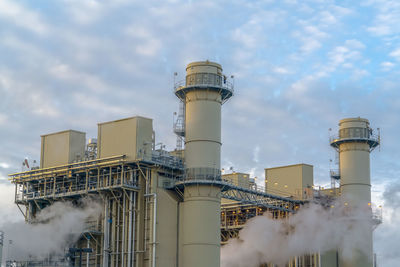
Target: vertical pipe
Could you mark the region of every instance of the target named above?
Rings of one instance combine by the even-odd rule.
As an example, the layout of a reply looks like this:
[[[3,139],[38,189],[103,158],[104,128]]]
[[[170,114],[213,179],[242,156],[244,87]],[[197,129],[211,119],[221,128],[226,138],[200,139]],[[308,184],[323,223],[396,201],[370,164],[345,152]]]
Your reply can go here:
[[[90,255],[89,253],[86,253],[86,267],[89,267]],[[87,238],[87,248],[90,248],[90,238]]]
[[[130,267],[135,265],[134,264],[136,259],[135,239],[136,237],[136,215],[137,203],[136,199],[138,194],[136,193],[138,192],[133,192],[133,202],[134,200],[133,207],[133,215],[132,230],[133,234],[132,239],[132,263]]]
[[[321,267],[321,253],[318,253],[318,267]]]
[[[126,197],[124,193],[122,198],[123,204],[123,213],[122,215],[123,219],[122,223],[121,240],[122,243],[121,248],[121,264],[120,266],[124,267],[126,266],[124,260],[125,247],[126,237],[125,233],[126,225],[125,226],[126,222],[125,219],[126,213],[125,208],[126,210]]]
[[[151,266],[154,267],[156,266],[156,247],[157,241],[156,237],[157,217],[157,194],[155,193],[151,193],[153,194],[146,194],[145,197],[148,198],[153,197],[153,217],[152,234],[152,243],[151,241],[152,248],[151,252],[152,252]]]
[[[118,261],[120,256],[120,245],[119,247],[120,239],[120,232],[121,228],[120,219],[120,212],[121,212],[120,208],[120,204],[118,204],[117,206],[116,204],[117,211],[117,215],[115,225],[116,244],[115,255],[116,265],[118,265]],[[116,199],[115,201],[117,201]],[[118,200],[119,202],[119,199]]]
[[[131,267],[131,263],[132,245],[132,211],[133,193],[131,192],[129,192],[129,203],[128,226],[128,242],[127,267]]]
[[[111,203],[111,236],[110,234],[111,242],[110,247],[111,263],[111,267],[118,267],[117,264],[117,260],[118,260],[116,252],[116,238],[117,234],[116,223],[117,214],[116,214],[118,206],[117,205],[117,201],[119,201],[115,198],[112,198]]]
[[[4,236],[4,232],[0,230],[0,266],[2,266],[2,258],[3,250]]]
[[[109,198],[110,197],[106,196],[104,202],[104,211],[103,234],[104,232],[103,239],[103,267],[108,267],[109,265],[109,221],[108,217],[109,211]]]
[[[156,234],[157,216],[157,194],[154,193],[153,196],[153,213],[154,211],[153,218],[153,242],[152,267],[156,267]]]

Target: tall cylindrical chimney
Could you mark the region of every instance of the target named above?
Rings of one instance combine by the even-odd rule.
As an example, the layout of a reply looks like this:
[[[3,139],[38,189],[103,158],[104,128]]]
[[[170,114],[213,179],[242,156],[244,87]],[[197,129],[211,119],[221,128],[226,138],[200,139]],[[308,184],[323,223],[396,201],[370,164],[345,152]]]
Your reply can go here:
[[[214,62],[205,61],[190,63],[186,69],[186,80],[185,85],[176,88],[175,93],[185,104],[185,183],[182,222],[182,267],[220,267],[220,190],[219,182],[221,180],[220,167],[221,133],[221,105],[233,95],[233,88],[226,80],[226,76],[222,75],[222,66]]]
[[[370,153],[375,147],[379,145],[379,137],[375,138],[372,134],[372,130],[367,119],[359,118],[342,119],[339,123],[339,135],[331,140],[331,146],[337,149],[339,153],[339,166],[341,185],[341,199],[344,204],[349,207],[349,210],[355,212],[358,210],[362,212],[367,212],[371,213],[371,192],[370,169]],[[363,240],[363,248],[357,249],[350,253],[352,256],[349,260],[348,257],[339,257],[341,267],[373,267],[373,262],[372,227],[369,231],[362,233],[363,237],[357,237]],[[339,256],[349,252],[341,251],[339,247]],[[364,255],[367,250],[369,255]]]

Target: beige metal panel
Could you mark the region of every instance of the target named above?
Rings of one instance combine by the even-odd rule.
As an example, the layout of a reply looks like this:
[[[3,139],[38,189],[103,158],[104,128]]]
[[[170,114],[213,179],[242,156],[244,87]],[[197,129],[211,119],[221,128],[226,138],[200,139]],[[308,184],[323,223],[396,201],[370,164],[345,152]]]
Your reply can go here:
[[[313,184],[314,186],[313,179],[313,167],[314,166],[310,165],[303,164],[302,167],[302,188],[312,188]]]
[[[86,138],[86,134],[81,132],[74,131],[70,131],[70,135],[69,158],[69,163],[71,163],[75,160],[83,160],[85,155]]]
[[[178,203],[177,195],[167,190],[161,188],[157,188],[157,234],[156,262],[156,266],[161,267],[173,267],[177,266],[178,246]],[[154,225],[152,221],[155,218],[151,218],[151,222],[150,225]],[[162,177],[157,177],[157,179],[162,179]],[[154,174],[152,178],[156,177]]]
[[[183,158],[185,157],[184,152],[186,150],[173,150],[175,151],[171,151],[168,153],[172,156]]]
[[[125,119],[102,123],[98,123],[98,157],[102,158],[119,155],[126,155],[128,160],[134,160],[140,158],[147,160],[151,159],[152,139],[153,128],[152,127],[152,119],[141,117],[132,117]]]
[[[209,168],[220,169],[220,158],[221,136],[221,96],[216,92],[195,91],[187,93],[186,100],[186,118],[185,125],[186,129],[185,144],[185,156],[186,168]]]
[[[222,175],[222,179],[228,181],[233,184],[241,187],[248,188],[250,187],[250,183],[249,179],[250,175],[246,173],[242,173],[234,172],[234,173]]]
[[[152,119],[141,117],[136,117],[137,123],[137,129],[136,142],[137,152],[138,150],[137,158],[141,158],[147,160],[151,160],[152,154],[153,132],[153,130]]]
[[[369,126],[369,121],[366,119],[361,118],[357,117],[359,118],[348,118],[340,120],[339,125],[339,129],[350,128],[358,127],[363,128],[368,128]]]
[[[221,198],[221,205],[233,204],[238,203],[240,202],[238,201],[232,200],[224,198]]]
[[[336,250],[332,250],[321,254],[320,257],[320,259],[321,267],[338,267],[338,254]]]
[[[55,166],[64,165],[70,163],[79,158],[83,158],[85,150],[85,133],[77,131],[71,130],[64,131],[41,136],[41,151],[40,168],[46,168]]]
[[[221,141],[221,97],[218,92],[196,91],[187,93],[186,98],[186,117],[185,126],[187,131],[185,137],[186,139],[193,140],[211,140],[220,143]]]
[[[183,217],[184,211],[184,202],[180,202],[178,205],[178,229],[178,265],[176,266],[184,266],[182,265],[184,257],[183,252],[183,240],[184,230],[187,230],[183,228],[184,224],[184,215]]]
[[[213,142],[202,141],[196,142],[187,143],[185,149],[185,158],[186,168],[190,169],[191,168],[211,168],[216,170],[220,170],[220,145]]]
[[[186,188],[184,194],[184,208],[182,221],[183,225],[182,238],[182,245],[183,261],[181,266],[186,267],[216,267],[220,265],[220,189],[216,187],[200,185],[196,186],[191,186]]]
[[[226,174],[222,175],[222,179],[227,181],[237,186],[238,186],[246,188],[250,188],[250,183],[249,179],[250,175],[245,173],[238,173],[234,172],[236,173]],[[229,199],[221,198],[221,205],[238,203],[238,201],[231,200]]]
[[[198,62],[193,62],[187,65],[186,72],[187,76],[188,75],[196,73],[210,73],[222,75],[222,68],[220,64],[214,62],[206,61],[200,61]]]
[[[342,198],[348,202],[367,207],[371,200],[370,166],[369,149],[369,145],[364,143],[342,143],[339,148],[340,169],[341,181],[341,186]]]
[[[265,169],[266,185],[266,192],[268,193],[280,195],[288,197],[294,197],[300,199],[304,199],[308,197],[310,192],[313,185],[313,166],[306,164],[295,164],[297,165],[279,166],[281,167],[267,168]]]

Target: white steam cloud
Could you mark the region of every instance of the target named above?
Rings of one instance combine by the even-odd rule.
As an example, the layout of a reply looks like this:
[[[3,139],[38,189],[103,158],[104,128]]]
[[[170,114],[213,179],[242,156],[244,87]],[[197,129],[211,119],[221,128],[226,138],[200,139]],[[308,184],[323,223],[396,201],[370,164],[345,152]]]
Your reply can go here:
[[[10,224],[6,224],[0,227],[5,233],[5,240],[12,240],[10,245],[8,258],[12,258],[12,260],[41,259],[45,258],[51,255],[63,256],[66,248],[76,242],[87,226],[86,221],[99,218],[98,217],[101,212],[101,206],[99,202],[93,199],[84,199],[75,205],[70,202],[57,202],[38,213],[33,224],[28,224],[23,222]]]
[[[221,252],[221,267],[258,267],[262,264],[267,263],[271,263],[281,266],[285,266],[285,264],[295,257],[315,253],[321,253],[339,248],[345,253],[342,257],[347,258],[352,257],[352,253],[356,248],[366,255],[370,254],[367,247],[363,246],[368,235],[364,235],[373,228],[371,214],[367,209],[352,209],[351,211],[345,206],[338,204],[329,208],[325,208],[320,205],[315,204],[311,204],[301,209],[295,214],[286,219],[279,220],[273,219],[267,214],[255,217],[249,220],[239,234],[239,238],[229,240],[228,244],[222,247]]]

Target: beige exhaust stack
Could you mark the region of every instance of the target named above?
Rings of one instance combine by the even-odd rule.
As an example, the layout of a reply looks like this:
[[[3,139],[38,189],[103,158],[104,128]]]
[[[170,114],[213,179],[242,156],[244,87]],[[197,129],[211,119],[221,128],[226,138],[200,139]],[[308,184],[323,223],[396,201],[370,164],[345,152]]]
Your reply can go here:
[[[220,166],[221,133],[221,105],[233,95],[233,87],[226,81],[226,77],[222,73],[222,66],[213,62],[205,61],[190,63],[186,69],[186,81],[184,85],[176,87],[175,93],[185,105],[185,183],[181,234],[182,245],[181,258],[183,267],[220,267],[220,188],[219,183],[221,179]]]
[[[372,130],[367,119],[359,118],[342,119],[339,123],[339,135],[331,140],[331,146],[335,148],[339,153],[339,165],[341,184],[341,199],[344,204],[349,207],[350,211],[353,209],[364,210],[372,216],[371,209],[371,192],[370,169],[370,152],[379,145],[379,137],[372,136]],[[373,267],[373,246],[372,233],[373,229],[364,233],[362,238],[364,242],[365,249],[363,251],[369,250],[369,256],[359,250],[353,251],[351,259],[346,259],[340,255],[344,253],[339,247],[339,259],[341,267]]]

